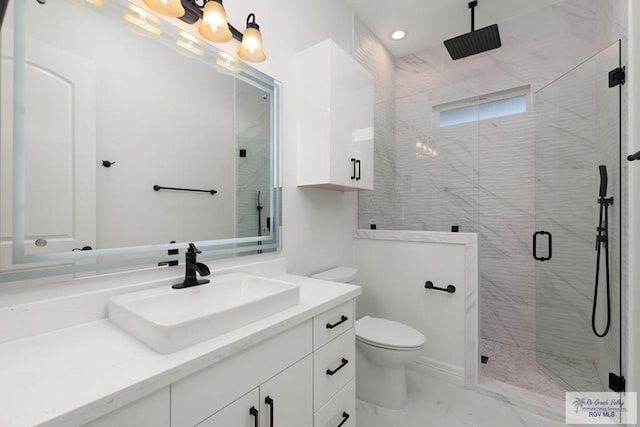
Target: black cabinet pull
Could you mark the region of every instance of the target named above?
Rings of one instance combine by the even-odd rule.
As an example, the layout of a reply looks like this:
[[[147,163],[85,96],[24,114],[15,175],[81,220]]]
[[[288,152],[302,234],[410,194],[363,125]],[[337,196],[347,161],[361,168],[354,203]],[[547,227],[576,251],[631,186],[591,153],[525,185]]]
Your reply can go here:
[[[326,326],[327,329],[332,329],[347,321],[348,319],[348,317],[343,315],[341,316],[341,320],[336,323],[333,324],[327,323]]]
[[[331,376],[338,372],[340,370],[350,362],[347,359],[343,358],[342,357],[340,366],[333,370],[327,369],[326,374]]]
[[[254,427],[259,427],[259,412],[256,408],[252,406],[249,411],[250,415],[252,415],[254,418]]]
[[[269,396],[268,395],[265,399],[265,404],[269,405],[270,407],[270,423],[269,427],[274,427],[274,403],[273,399]]]
[[[361,162],[360,160],[356,160],[356,162],[358,170],[357,177],[354,179],[359,180],[361,179]]]
[[[354,179],[356,179],[356,160],[355,158],[351,158],[351,160],[353,168],[353,172],[351,177],[352,181]]]
[[[542,231],[538,231],[533,234],[533,256],[535,260],[542,261],[546,261],[552,259],[552,236],[550,232]],[[537,235],[548,235],[548,257],[539,257],[537,254]]]
[[[343,412],[342,414],[343,420],[336,426],[339,427],[340,427],[344,425],[350,417],[350,416],[347,412]]]

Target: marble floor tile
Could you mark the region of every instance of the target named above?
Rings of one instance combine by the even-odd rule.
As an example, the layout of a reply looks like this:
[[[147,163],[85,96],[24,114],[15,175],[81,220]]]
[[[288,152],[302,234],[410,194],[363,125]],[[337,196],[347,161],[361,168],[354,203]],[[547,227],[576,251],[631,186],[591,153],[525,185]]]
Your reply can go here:
[[[565,391],[606,391],[600,381],[596,369],[593,363],[542,353],[489,340],[481,340],[481,354],[489,357],[488,364],[481,364],[481,375],[560,400],[564,399]]]
[[[460,385],[438,379],[416,371],[408,370],[409,403],[407,408],[401,411],[386,410],[361,401],[357,401],[357,427],[522,427],[557,427],[566,426],[562,422],[551,420],[524,409],[516,407],[504,401],[472,391],[466,390]]]

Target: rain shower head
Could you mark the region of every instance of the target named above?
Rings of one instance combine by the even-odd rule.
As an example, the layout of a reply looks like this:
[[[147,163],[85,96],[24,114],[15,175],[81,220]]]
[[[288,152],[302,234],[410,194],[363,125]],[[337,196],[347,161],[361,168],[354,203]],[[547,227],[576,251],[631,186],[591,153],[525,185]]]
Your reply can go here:
[[[477,5],[478,1],[473,1],[468,4],[471,11],[471,32],[453,38],[445,41],[444,44],[453,60],[456,60],[501,47],[501,42],[497,23],[492,25],[475,31],[475,20],[474,9]]]

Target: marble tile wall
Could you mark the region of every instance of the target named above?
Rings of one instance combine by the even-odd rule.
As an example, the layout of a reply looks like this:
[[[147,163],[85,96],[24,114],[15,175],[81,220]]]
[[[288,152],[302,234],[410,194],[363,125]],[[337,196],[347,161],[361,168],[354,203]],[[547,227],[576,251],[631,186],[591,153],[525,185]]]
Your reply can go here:
[[[236,144],[238,150],[242,149],[246,150],[246,157],[240,157],[237,151],[236,186],[236,207],[237,211],[236,220],[236,237],[258,236],[258,213],[257,209],[258,193],[260,191],[262,234],[268,234],[266,227],[267,218],[270,214],[271,201],[270,168],[270,119],[269,100],[261,90],[241,81],[236,81]]]
[[[395,105],[393,101],[395,97],[395,78],[396,66],[395,59],[361,20],[355,17],[353,32],[353,50],[352,55],[374,76],[375,82],[374,137],[374,191],[358,192],[359,213],[357,223],[358,228],[369,229],[372,223],[380,229],[396,229],[394,216],[396,161],[395,154]]]
[[[367,228],[370,222],[400,229],[445,231],[455,223],[466,230],[479,232],[481,321],[483,338],[530,349],[536,349],[536,288],[531,236],[536,227],[535,168],[535,112],[442,129],[431,125],[431,111],[435,105],[529,84],[533,94],[625,35],[624,8],[619,0],[564,0],[537,12],[499,23],[503,47],[487,53],[453,62],[441,44],[398,59],[395,74],[395,100],[377,105],[389,114],[395,113],[395,120],[385,120],[385,146],[389,155],[387,135],[393,135],[395,146],[394,173],[390,178],[388,169],[380,180],[392,179],[394,183],[392,218],[370,208],[360,200],[360,228]],[[545,318],[549,324],[560,321],[565,332],[559,340],[541,340],[548,350],[560,349],[559,355],[578,358],[604,360],[617,354],[615,345],[609,341],[597,349],[590,331],[590,302],[594,272],[588,268],[571,278],[589,284],[581,287],[579,308],[566,316],[567,310],[558,310],[557,317]],[[589,170],[589,185],[578,171],[565,178],[571,182],[581,182],[590,205],[579,215],[563,215],[581,231],[565,231],[574,238],[566,249],[585,259],[593,259],[595,193],[594,172]],[[599,125],[600,134],[591,126],[591,136],[569,135],[595,146],[610,129]],[[415,143],[424,141],[438,152],[438,156],[419,156]],[[599,120],[593,114],[577,117],[578,123],[585,123],[588,116],[596,125]],[[579,94],[572,93],[578,105],[586,104]],[[613,363],[602,363],[603,373]],[[571,166],[572,158],[564,158]]]

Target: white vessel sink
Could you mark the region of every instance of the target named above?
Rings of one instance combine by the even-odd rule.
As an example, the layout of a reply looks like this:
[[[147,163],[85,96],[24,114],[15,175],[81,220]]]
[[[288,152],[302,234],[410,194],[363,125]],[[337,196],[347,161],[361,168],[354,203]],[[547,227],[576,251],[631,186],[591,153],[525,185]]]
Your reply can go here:
[[[184,289],[173,289],[169,286],[119,295],[111,298],[108,305],[110,321],[160,353],[170,353],[218,336],[298,304],[299,300],[299,289],[297,285],[277,280],[242,274],[234,273],[211,278],[211,283]]]

